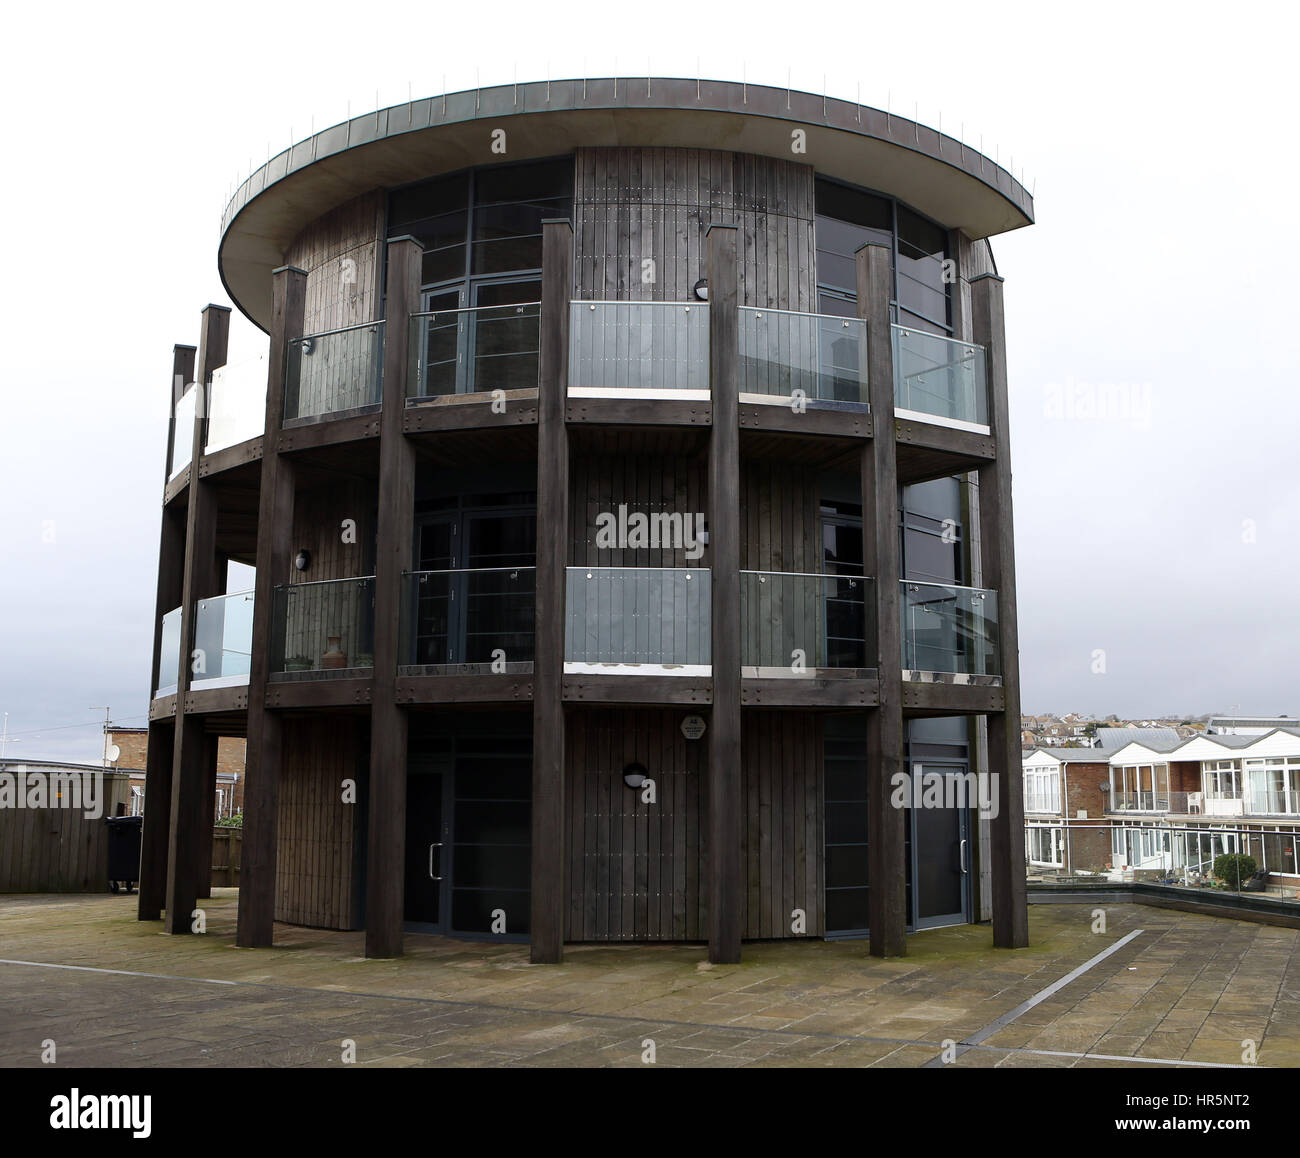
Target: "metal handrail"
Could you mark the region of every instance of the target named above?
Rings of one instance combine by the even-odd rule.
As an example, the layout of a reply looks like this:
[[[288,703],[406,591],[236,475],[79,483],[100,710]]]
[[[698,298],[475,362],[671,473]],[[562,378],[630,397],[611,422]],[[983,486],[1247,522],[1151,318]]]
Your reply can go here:
[[[513,307],[518,310],[535,306],[540,307],[541,301],[535,302],[513,303],[504,303],[496,305],[484,305],[468,307],[458,307],[446,309],[413,312],[408,315],[410,319],[423,318],[433,318],[444,314],[461,313],[476,313],[482,311],[508,309]]]
[[[641,306],[680,306],[689,309],[693,307],[708,308],[709,302],[705,301],[658,301],[594,299],[570,299],[570,305],[584,305],[592,307],[599,305]]]
[[[785,315],[797,317],[805,317],[841,321],[846,328],[853,322],[865,326],[865,319],[840,315],[833,315],[781,309],[769,307],[738,306],[738,312],[750,312],[760,315],[768,313]]]
[[[915,327],[904,326],[897,323],[891,323],[891,330],[896,330],[906,334],[918,334],[928,338],[964,347],[973,351],[987,351],[984,346],[966,341],[932,333]],[[942,367],[936,366],[931,369],[937,369]]]
[[[315,333],[302,335],[286,339],[288,343],[309,341],[337,334],[368,328],[372,328],[384,325],[386,320],[381,318],[352,325]]]
[[[899,582],[911,586],[920,586],[941,588],[946,590],[959,591],[967,591],[981,594],[996,594],[996,589],[978,588],[954,584],[906,579],[900,579]]]
[[[403,577],[410,576],[448,574],[493,573],[527,571],[536,571],[536,565],[521,565],[513,567],[463,568],[456,568],[425,570],[406,570],[401,573]]]
[[[874,577],[863,574],[806,573],[800,572],[762,571],[760,570],[740,569],[739,574],[805,577],[824,579],[866,579]]]
[[[368,582],[375,580],[375,575],[366,576],[310,581],[295,583],[275,585],[275,590],[295,591],[304,588],[330,584],[345,583]]]

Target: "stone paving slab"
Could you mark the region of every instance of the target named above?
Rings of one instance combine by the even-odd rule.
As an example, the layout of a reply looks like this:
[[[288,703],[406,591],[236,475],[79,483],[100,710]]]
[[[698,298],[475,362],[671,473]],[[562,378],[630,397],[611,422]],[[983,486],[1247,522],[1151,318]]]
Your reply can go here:
[[[1300,932],[1135,905],[1108,905],[1107,933],[1092,933],[1092,906],[1031,906],[1031,947],[1013,952],[993,949],[988,926],[930,930],[909,937],[906,959],[870,959],[864,942],[799,941],[746,944],[741,965],[711,966],[701,945],[568,945],[562,966],[531,966],[525,946],[410,935],[402,959],[366,961],[363,934],[277,926],[274,949],[234,948],[237,890],[219,889],[204,903],[208,933],[175,937],[134,919],[134,896],[0,896],[0,958],[92,971],[0,963],[0,1068],[39,1065],[42,1040],[55,1040],[60,1064],[83,1066],[335,1066],[349,1041],[361,1067],[458,1066],[639,1067],[652,1040],[656,1065],[672,1067],[918,1067],[934,1062],[944,1047],[982,1031],[1136,929],[1144,931],[1075,980],[964,1050],[951,1064],[960,1068],[1095,1068],[1151,1061],[1163,1066],[1241,1064],[1244,1042],[1252,1042],[1262,1067],[1300,1064]]]

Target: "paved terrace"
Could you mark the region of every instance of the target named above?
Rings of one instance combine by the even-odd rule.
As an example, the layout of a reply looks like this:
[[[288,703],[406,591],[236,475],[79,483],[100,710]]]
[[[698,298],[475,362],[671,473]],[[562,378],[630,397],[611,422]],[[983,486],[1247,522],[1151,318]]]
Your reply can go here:
[[[342,1040],[353,1039],[360,1066],[641,1066],[644,1039],[654,1039],[658,1066],[937,1066],[944,1041],[955,1042],[955,1067],[1153,1067],[1242,1064],[1242,1040],[1256,1041],[1258,1066],[1300,1065],[1300,931],[1126,904],[1109,906],[1106,934],[1093,934],[1088,905],[1032,905],[1030,949],[995,952],[988,927],[958,927],[913,935],[906,960],[874,961],[860,942],[747,943],[742,965],[709,966],[702,946],[569,946],[563,966],[531,966],[525,947],[409,936],[404,959],[371,962],[362,957],[363,935],[277,926],[278,947],[250,951],[233,947],[237,892],[220,888],[206,904],[208,934],[172,938],[134,920],[135,896],[0,896],[0,1066],[38,1066],[42,1039],[56,1040],[59,1063],[71,1066],[323,1066],[339,1064]]]

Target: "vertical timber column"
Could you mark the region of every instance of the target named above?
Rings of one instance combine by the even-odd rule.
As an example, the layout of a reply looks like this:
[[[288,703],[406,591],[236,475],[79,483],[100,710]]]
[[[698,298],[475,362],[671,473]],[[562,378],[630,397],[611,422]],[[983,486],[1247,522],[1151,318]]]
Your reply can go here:
[[[707,884],[709,960],[714,963],[740,962],[744,895],[742,868],[741,731],[739,475],[739,424],[737,249],[737,226],[711,224],[706,235],[709,296],[709,349],[712,416],[709,458],[709,529],[711,560],[711,622],[712,708],[709,731]]]
[[[988,715],[989,773],[1000,776],[999,810],[991,820],[992,916],[994,945],[1003,948],[1023,948],[1029,943],[1024,858],[1024,821],[1020,729],[1021,719],[1015,567],[1013,530],[1008,388],[1004,327],[1003,280],[987,273],[972,280],[972,341],[985,347],[989,395],[989,420],[997,458],[980,469],[980,527],[984,586],[998,592],[998,638],[1002,669],[1004,711]]]
[[[174,730],[174,721],[149,720],[146,756],[146,788],[137,915],[139,920],[160,920],[166,895]],[[181,511],[163,506],[161,523],[154,623],[155,629],[149,694],[151,703],[159,682],[162,638],[161,618],[182,602],[186,520]],[[188,382],[193,381],[196,349],[191,345],[174,346],[169,436],[164,476],[164,495],[171,471],[172,449],[177,433],[175,429],[175,406]]]
[[[222,592],[225,574],[216,548],[217,502],[213,487],[201,478],[200,465],[206,438],[209,380],[212,371],[226,362],[230,308],[208,304],[203,311],[195,381],[195,417],[192,438],[180,624],[180,660],[178,668],[169,827],[165,931],[172,934],[191,932],[191,915],[198,897],[207,891],[206,878],[210,873],[212,830],[203,831],[208,812],[206,797],[215,790],[217,737],[206,731],[203,716],[185,711],[195,664],[195,618],[198,601]]]
[[[861,455],[864,555],[867,573],[873,577],[879,706],[867,715],[867,763],[870,955],[880,958],[906,955],[906,913],[905,811],[890,804],[894,776],[903,770],[902,659],[901,643],[898,490],[894,413],[894,380],[890,306],[892,281],[891,254],[887,247],[867,244],[856,252],[858,309],[867,327],[868,387],[874,433]]]
[[[530,959],[534,964],[562,962],[566,895],[565,850],[565,767],[566,733],[562,694],[565,635],[566,562],[569,537],[569,454],[566,421],[570,303],[573,285],[573,228],[568,220],[544,220],[537,438],[537,532],[533,718],[530,908]]]
[[[269,947],[273,942],[277,863],[279,781],[282,751],[282,723],[279,715],[265,706],[273,645],[274,586],[287,580],[290,568],[295,495],[295,468],[292,460],[281,456],[277,447],[283,420],[287,341],[303,335],[307,273],[294,267],[281,267],[273,272],[273,296],[259,500],[252,641],[247,716],[246,764],[237,933],[236,942],[241,947]]]
[[[396,700],[396,669],[398,662],[402,572],[411,568],[414,513],[414,450],[403,431],[408,369],[409,317],[419,308],[422,246],[414,237],[404,236],[388,241],[381,420],[375,596],[374,664],[372,690],[366,897],[366,957],[390,958],[402,953],[403,937],[408,720]]]

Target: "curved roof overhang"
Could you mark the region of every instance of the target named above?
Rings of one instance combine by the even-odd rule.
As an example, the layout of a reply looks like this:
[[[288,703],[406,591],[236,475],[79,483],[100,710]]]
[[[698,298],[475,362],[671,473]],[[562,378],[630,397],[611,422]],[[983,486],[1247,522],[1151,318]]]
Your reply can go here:
[[[809,163],[821,174],[893,195],[933,219],[978,240],[1033,223],[1032,197],[1009,172],[956,139],[914,122],[879,110],[808,93],[728,82],[672,79],[601,79],[506,85],[421,99],[366,114],[319,132],[270,159],[239,187],[223,215],[218,268],[229,296],[254,323],[267,330],[271,311],[271,274],[303,228],[332,209],[378,186],[395,186],[481,164],[567,154],[578,147],[627,145],[724,149]],[[493,151],[492,129],[506,129],[506,154]],[[796,129],[804,134],[796,152]]]

